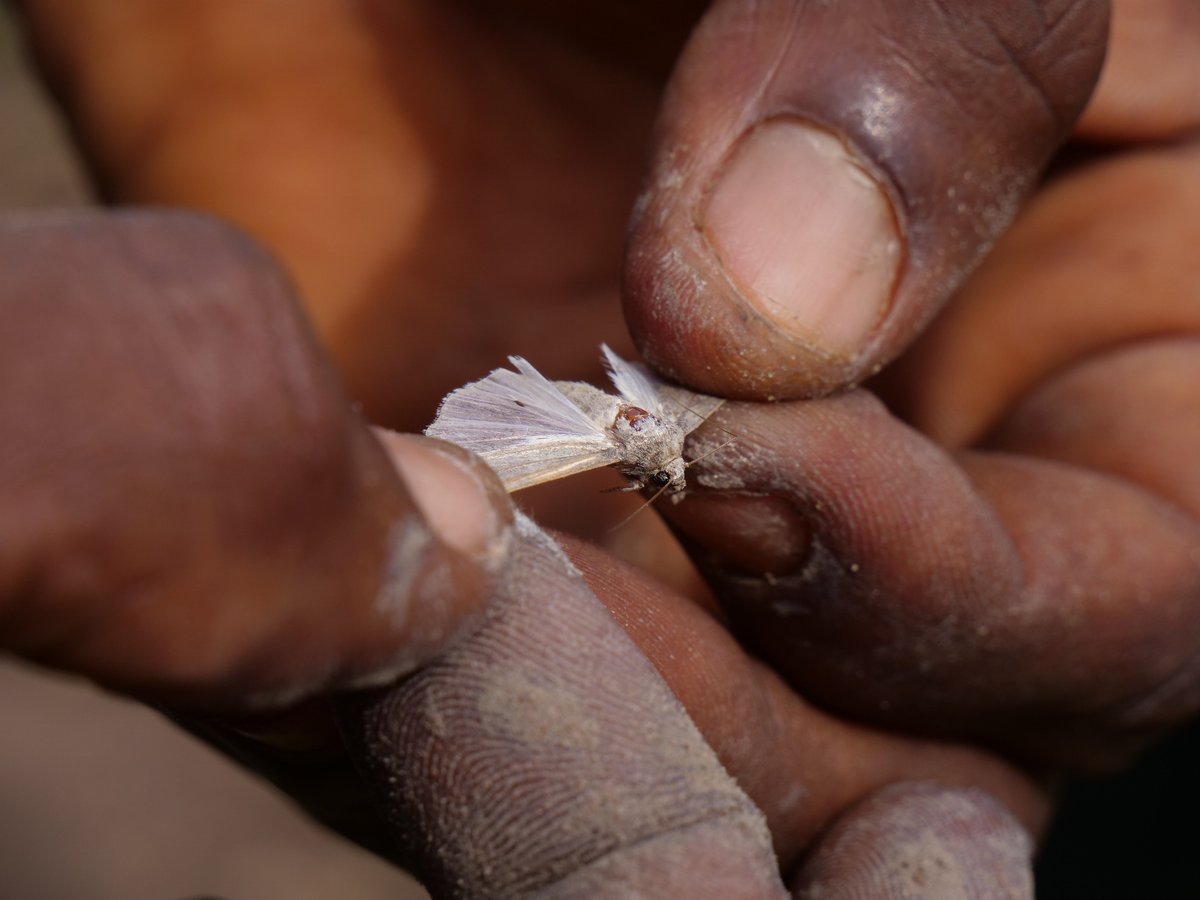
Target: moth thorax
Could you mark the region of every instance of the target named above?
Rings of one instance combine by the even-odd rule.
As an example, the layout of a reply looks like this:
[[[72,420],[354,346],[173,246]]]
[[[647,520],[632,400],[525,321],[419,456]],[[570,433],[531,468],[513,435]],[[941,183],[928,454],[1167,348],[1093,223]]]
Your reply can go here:
[[[623,424],[637,433],[643,431],[648,427],[659,424],[658,418],[646,410],[636,406],[622,404],[618,409],[616,420],[613,427],[620,429]]]

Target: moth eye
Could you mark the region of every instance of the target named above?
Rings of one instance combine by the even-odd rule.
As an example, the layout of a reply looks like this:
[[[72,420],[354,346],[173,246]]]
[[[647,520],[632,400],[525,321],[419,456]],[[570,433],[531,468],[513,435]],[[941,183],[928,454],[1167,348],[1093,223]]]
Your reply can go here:
[[[651,476],[652,481],[659,487],[664,487],[670,483],[671,479],[671,475],[665,471],[658,471]]]

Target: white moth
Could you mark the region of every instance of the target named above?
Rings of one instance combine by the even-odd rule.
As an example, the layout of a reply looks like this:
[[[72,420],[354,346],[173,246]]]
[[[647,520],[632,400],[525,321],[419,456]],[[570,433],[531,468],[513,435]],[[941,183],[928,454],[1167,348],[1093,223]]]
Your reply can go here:
[[[665,383],[639,365],[623,360],[603,344],[602,348],[611,380],[620,396],[615,396],[586,383],[548,380],[521,356],[508,357],[515,370],[500,369],[447,395],[432,422],[425,434],[452,442],[480,455],[496,471],[509,492],[596,468],[613,466],[631,481],[630,491],[652,486],[675,494],[685,488],[684,438],[714,412],[724,401]]]

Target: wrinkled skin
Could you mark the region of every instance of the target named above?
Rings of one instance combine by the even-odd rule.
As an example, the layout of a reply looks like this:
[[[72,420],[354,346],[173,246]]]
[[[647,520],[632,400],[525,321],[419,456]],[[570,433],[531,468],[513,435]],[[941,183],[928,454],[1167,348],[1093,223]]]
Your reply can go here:
[[[266,771],[329,822],[418,871],[443,895],[594,895],[781,896],[785,879],[801,896],[903,896],[913,863],[954,860],[949,896],[1029,896],[1030,836],[1043,826],[1056,773],[1114,768],[1198,707],[1195,612],[1200,591],[1196,403],[1197,237],[1200,16],[1190,2],[1117,3],[1105,74],[1085,111],[1106,42],[1103,4],[973,4],[969,19],[936,4],[767,2],[633,6],[523,2],[230,4],[28,0],[33,40],[107,197],[125,202],[194,206],[242,226],[284,265],[295,294],[266,255],[211,221],[162,213],[12,221],[0,231],[0,420],[6,432],[1,467],[0,612],[9,649],[188,713],[193,726]],[[374,436],[349,407],[404,431],[423,426],[442,394],[518,351],[557,378],[594,377],[600,340],[624,350],[618,292],[636,344],[654,366],[692,387],[735,398],[692,441],[695,454],[736,436],[700,466],[683,503],[662,508],[722,608],[716,614],[580,538],[565,539],[578,572],[515,517],[488,472],[451,450],[419,439]],[[604,501],[566,489],[543,504],[550,519],[571,527]],[[340,736],[323,730],[328,692],[386,681],[426,663],[396,689],[338,698]],[[1104,144],[1038,179],[1071,132]],[[305,695],[307,707],[262,717]],[[624,266],[619,243],[634,207]]]

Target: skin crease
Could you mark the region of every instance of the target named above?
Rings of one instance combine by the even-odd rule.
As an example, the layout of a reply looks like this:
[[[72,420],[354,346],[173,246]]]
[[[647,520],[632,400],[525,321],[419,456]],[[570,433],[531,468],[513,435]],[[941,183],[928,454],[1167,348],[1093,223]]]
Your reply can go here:
[[[778,671],[776,675],[674,595],[602,588],[638,578],[590,548],[579,555],[586,574],[685,705],[711,747],[766,814],[781,861],[800,860],[813,835],[839,815],[843,836],[881,809],[864,800],[889,783],[944,778],[957,789],[980,784],[1034,830],[1043,822],[1044,800],[1019,772],[962,740],[1018,754],[1038,775],[1114,763],[1195,708],[1186,612],[1191,570],[1162,565],[1186,557],[1191,541],[1193,437],[1173,425],[1190,403],[1187,344],[1159,339],[1192,328],[1177,288],[1195,268],[1185,212],[1195,165],[1187,136],[1200,122],[1177,98],[1199,41],[1188,4],[1118,4],[1113,53],[1083,127],[1108,141],[1111,159],[1078,170],[1040,195],[922,339],[872,385],[912,432],[859,393],[814,404],[731,411],[719,424],[744,438],[723,471],[755,484],[749,501],[720,483],[670,511],[736,626]],[[660,82],[699,8],[662,7],[670,29],[641,26],[632,45],[618,11],[583,8],[569,23],[555,4],[458,6],[316,3],[288,16],[264,5],[70,3],[27,3],[38,51],[108,196],[125,201],[187,204],[215,212],[249,230],[284,262],[352,394],[375,420],[411,429],[424,425],[441,395],[518,351],[556,378],[594,377],[599,340],[627,352],[616,307],[621,228],[636,194]],[[1060,556],[1034,560],[1043,605],[996,637],[995,593],[937,591],[924,615],[905,620],[924,578],[946,573],[938,557],[908,564],[914,492],[936,510],[948,504],[981,536],[988,527],[1014,538],[1017,558],[1051,539]],[[896,206],[911,252],[937,264],[909,283],[861,368],[827,370],[787,348],[767,365],[779,396],[827,391],[901,351],[1002,223],[1003,215],[971,238],[939,245],[939,218]],[[695,385],[748,397],[767,392],[714,347],[738,343],[764,355],[779,347],[760,328],[753,340],[717,331],[693,340],[643,300],[657,283],[653,248],[694,227],[686,202],[664,232],[644,232],[655,196],[644,199],[625,280],[636,335],[656,362]],[[814,659],[793,653],[794,625],[761,615],[762,600],[798,602],[778,581],[810,555],[815,532],[843,574],[853,565],[886,591],[865,608],[808,610],[823,639]],[[725,47],[733,3],[707,20],[655,133],[662,161],[687,148],[669,126],[686,115],[705,46]],[[885,434],[884,450],[861,468],[831,440],[813,469],[797,451],[821,416],[846,416],[846,435]],[[901,138],[862,145],[865,169],[884,180],[895,205],[914,195]],[[944,640],[887,658],[881,637],[950,621],[965,643]],[[235,666],[218,689],[187,671],[178,678],[194,703],[232,704],[247,676]],[[1007,708],[999,700],[1013,688],[1012,654],[1045,644],[1077,648],[1064,660],[1049,652]],[[1042,120],[1012,182],[1028,190],[1059,133]],[[1100,757],[1038,725],[1066,713],[1094,729]],[[935,169],[961,165],[961,135],[944,137],[935,122],[926,137]],[[1074,618],[1045,631],[1056,589],[1082,588]],[[1105,546],[1145,547],[1137,528],[1161,527],[1167,551],[1104,557]],[[749,735],[726,730],[743,697],[777,710],[751,719]],[[1086,97],[1086,76],[1055,70],[1081,82],[1062,92],[1061,128]],[[715,535],[710,511],[723,502],[727,517],[743,506],[738,534]],[[105,679],[104,635],[84,662],[55,661]],[[797,784],[830,786],[822,802],[787,810]],[[1116,577],[1123,591],[1106,597],[1066,576]],[[663,618],[624,613],[621,598],[650,595]],[[810,503],[826,486],[842,505],[812,524]],[[996,654],[964,683],[961,666],[990,639]],[[884,711],[876,688],[899,671],[908,681]],[[825,738],[799,759],[779,732]],[[777,528],[757,541],[753,511],[767,508]],[[710,687],[731,672],[745,688],[733,698]],[[914,458],[927,466],[924,495],[907,482]],[[1148,44],[1179,65],[1137,65]],[[1124,503],[1107,532],[1095,522],[1117,496]],[[711,170],[695,162],[690,188],[703,195]],[[153,669],[129,684],[148,696],[155,689]],[[995,570],[1009,586],[1019,569],[1008,556]],[[1008,183],[982,186],[970,203],[985,203]],[[595,508],[566,487],[564,509]],[[1012,454],[1031,457],[1037,474],[1005,460]],[[888,516],[908,526],[877,539]],[[1149,300],[1125,317],[1125,296]],[[1119,626],[1132,620],[1140,627],[1132,642]],[[720,307],[705,321],[737,321]],[[1083,300],[1106,297],[1103,316]],[[745,747],[772,747],[765,759]]]

